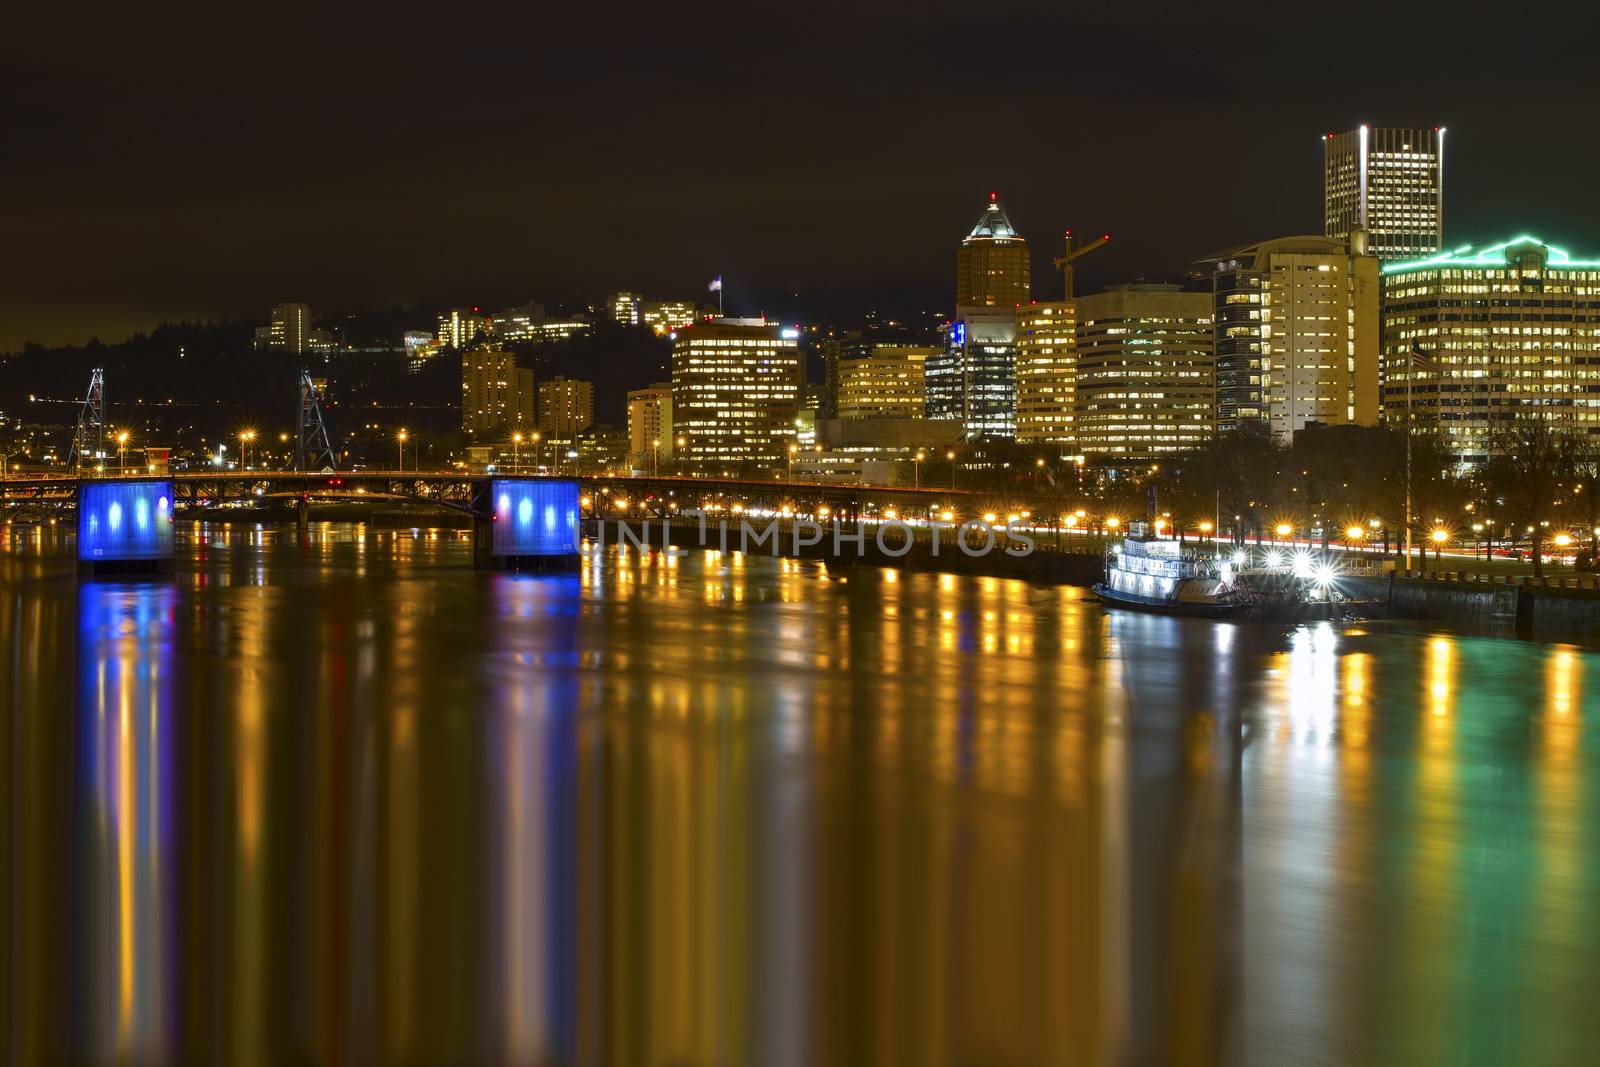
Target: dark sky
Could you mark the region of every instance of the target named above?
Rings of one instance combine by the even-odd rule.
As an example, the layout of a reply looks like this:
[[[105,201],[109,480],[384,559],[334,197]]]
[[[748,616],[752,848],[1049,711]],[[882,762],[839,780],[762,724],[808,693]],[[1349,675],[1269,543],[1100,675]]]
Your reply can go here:
[[[592,301],[619,287],[692,298],[720,271],[735,309],[749,292],[913,294],[944,302],[953,286],[953,251],[992,187],[1035,248],[1038,289],[1062,228],[1113,232],[1113,245],[1083,262],[1086,284],[1139,275],[1166,277],[1219,246],[1320,228],[1320,133],[1357,125],[1447,125],[1446,232],[1452,244],[1528,231],[1600,255],[1600,76],[1596,20],[1539,7],[1522,26],[1511,8],[1487,24],[1463,9],[1269,7],[1220,21],[1199,5],[1168,14],[1147,6],[984,3],[659,5],[643,16],[609,4],[442,5],[418,11],[342,4],[308,15],[269,5],[146,6],[9,16],[0,61],[0,345],[120,336],[165,316],[263,316],[269,302],[302,298],[318,313],[412,302]]]

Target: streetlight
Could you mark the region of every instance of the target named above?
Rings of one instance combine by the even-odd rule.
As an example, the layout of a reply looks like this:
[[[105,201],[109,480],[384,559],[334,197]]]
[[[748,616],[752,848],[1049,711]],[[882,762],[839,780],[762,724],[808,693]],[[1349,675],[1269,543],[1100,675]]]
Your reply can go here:
[[[541,440],[541,433],[536,431],[531,434],[531,439],[535,447],[535,465],[537,469],[542,464]]]
[[[1350,542],[1358,542],[1364,538],[1364,529],[1358,525],[1352,525],[1346,529],[1345,533],[1348,547]]]
[[[1275,528],[1276,537],[1288,539],[1293,531],[1293,526],[1287,523],[1279,523]]]
[[[659,476],[659,453],[661,441],[659,437],[652,439],[652,477]]]
[[[955,452],[949,449],[946,453],[946,458],[950,465],[951,490],[954,491],[956,484]]]
[[[1435,547],[1435,559],[1436,567],[1440,560],[1442,548],[1449,538],[1448,532],[1443,527],[1436,527],[1431,534],[1431,539]]]
[[[249,465],[249,451],[251,443],[256,439],[256,431],[252,430],[241,430],[238,435],[241,445],[241,461],[247,469]]]
[[[914,488],[920,489],[920,463],[925,459],[925,451],[920,449],[915,453],[914,460]]]
[[[795,457],[798,452],[798,445],[792,444],[788,446],[788,482],[793,484],[793,462]]]
[[[399,467],[399,471],[403,473],[404,469],[403,460],[403,448],[408,435],[406,429],[400,429],[397,434]]]
[[[118,459],[119,463],[119,475],[123,473],[125,447],[129,437],[128,431],[122,431],[117,435],[117,439],[119,451]]]
[[[522,433],[517,432],[512,435],[513,447],[513,473],[519,472],[519,447],[523,437]]]

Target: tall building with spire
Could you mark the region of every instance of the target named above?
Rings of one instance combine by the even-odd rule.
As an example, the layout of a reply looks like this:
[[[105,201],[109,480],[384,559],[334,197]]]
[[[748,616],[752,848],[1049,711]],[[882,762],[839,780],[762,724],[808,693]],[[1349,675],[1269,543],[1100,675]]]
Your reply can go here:
[[[990,192],[988,203],[976,224],[960,245],[957,264],[956,307],[996,306],[1011,309],[1028,302],[1030,298],[1030,266],[1027,242],[1014,228],[998,203],[997,193]]]

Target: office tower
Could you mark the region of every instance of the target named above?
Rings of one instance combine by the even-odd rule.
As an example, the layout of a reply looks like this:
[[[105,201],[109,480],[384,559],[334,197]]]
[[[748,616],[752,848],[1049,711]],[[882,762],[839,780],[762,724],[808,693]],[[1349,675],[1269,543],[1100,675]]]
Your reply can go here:
[[[925,361],[926,418],[933,419],[961,420],[966,438],[1011,438],[1015,437],[1016,397],[1016,309],[1008,307],[960,307],[948,328],[945,347]]]
[[[1268,428],[1279,443],[1288,444],[1305,425],[1377,424],[1381,289],[1378,259],[1366,251],[1365,234],[1357,230],[1348,240],[1310,236],[1281,238],[1225,250],[1199,261],[1213,265],[1213,310],[1216,353],[1217,428],[1222,434],[1256,426]]]
[[[998,203],[997,194],[991,193],[984,211],[970,233],[964,238],[958,251],[956,301],[957,307],[980,306],[997,306],[1009,309],[1030,300],[1030,264],[1027,242],[1013,227]]]
[[[606,302],[607,314],[616,323],[627,326],[636,326],[641,324],[641,310],[642,298],[638,293],[620,292],[608,297]]]
[[[1442,247],[1442,184],[1444,129],[1375,129],[1363,125],[1352,132],[1324,135],[1325,236],[1343,239],[1356,229],[1368,232],[1370,250],[1382,261],[1417,258],[1437,253]]]
[[[797,329],[787,329],[758,318],[715,318],[680,328],[672,352],[672,406],[675,435],[686,440],[681,458],[698,465],[748,463],[775,466],[787,461],[798,405],[801,369]]]
[[[514,354],[491,345],[477,345],[462,354],[462,426],[465,433],[474,437],[505,438],[516,432],[531,433],[535,427],[535,397],[533,372],[516,366]]]
[[[1182,291],[1177,285],[1134,284],[1118,286],[1077,299],[1075,406],[1074,422],[1079,452],[1139,461],[1195,448],[1213,436],[1215,380],[1211,293]]]
[[[1074,440],[1075,358],[1075,301],[1026,303],[1016,310],[1016,438],[1023,443],[1070,442]]]
[[[538,384],[538,429],[552,438],[571,441],[594,422],[593,383],[582,380],[570,380],[560,375]]]
[[[629,454],[633,463],[640,468],[649,469],[663,461],[670,460],[674,453],[674,435],[671,382],[653,384],[643,389],[631,390],[626,394],[629,443]]]
[[[1477,250],[1466,247],[1417,261],[1384,265],[1383,272],[1383,418],[1392,425],[1440,429],[1461,464],[1479,464],[1488,457],[1494,432],[1519,413],[1533,413],[1592,436],[1600,429],[1600,268],[1600,258],[1576,259],[1563,249],[1527,236]]]
[[[473,310],[453,309],[439,314],[437,336],[442,345],[464,351],[479,338],[490,332],[490,319]]]
[[[664,335],[693,323],[700,317],[697,305],[689,301],[652,301],[642,304],[640,312],[640,324],[647,326],[659,335]]]
[[[312,329],[309,309],[306,304],[288,303],[274,305],[271,309],[266,345],[270,349],[290,354],[302,354],[310,350]]]
[[[838,386],[835,417],[843,419],[888,418],[923,418],[925,414],[925,360],[939,352],[937,348],[886,343],[874,345],[871,354],[863,357],[839,360],[837,364]]]

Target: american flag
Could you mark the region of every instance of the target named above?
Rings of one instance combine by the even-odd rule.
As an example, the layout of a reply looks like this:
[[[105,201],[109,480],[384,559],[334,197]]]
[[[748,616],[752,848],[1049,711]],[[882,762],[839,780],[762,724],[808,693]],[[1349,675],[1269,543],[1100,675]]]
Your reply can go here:
[[[1409,366],[1413,369],[1429,372],[1435,372],[1439,369],[1438,364],[1434,359],[1423,351],[1417,342],[1413,341],[1410,350]]]
[[[719,275],[708,284],[708,291],[713,292],[718,292],[722,291],[722,280]]]

